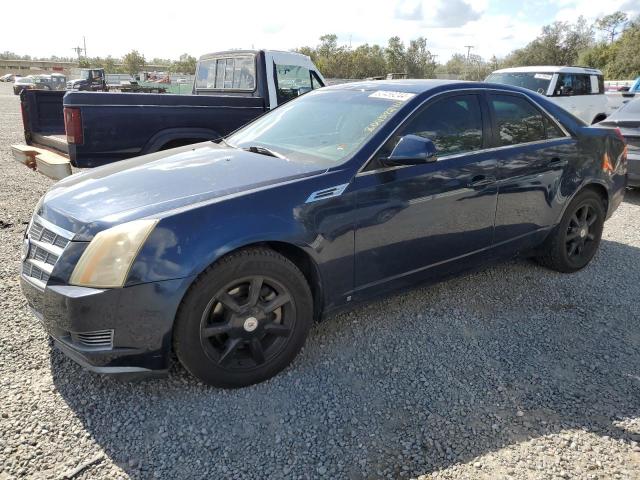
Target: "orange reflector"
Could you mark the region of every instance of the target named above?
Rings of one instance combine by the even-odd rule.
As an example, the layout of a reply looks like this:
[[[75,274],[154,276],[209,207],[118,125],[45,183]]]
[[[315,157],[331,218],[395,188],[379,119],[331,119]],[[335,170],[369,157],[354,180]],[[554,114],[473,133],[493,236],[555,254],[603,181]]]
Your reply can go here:
[[[615,170],[614,169],[609,156],[607,152],[605,152],[603,156],[602,169],[606,172],[611,173]]]

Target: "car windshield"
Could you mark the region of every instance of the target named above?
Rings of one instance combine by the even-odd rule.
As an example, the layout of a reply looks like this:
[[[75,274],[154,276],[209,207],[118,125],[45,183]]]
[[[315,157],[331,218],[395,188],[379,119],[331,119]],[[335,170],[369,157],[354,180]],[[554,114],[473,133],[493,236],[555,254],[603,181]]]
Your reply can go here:
[[[26,84],[33,83],[33,78],[29,77],[24,77],[20,78],[17,78],[15,82],[21,84]]]
[[[241,129],[226,139],[226,143],[235,148],[264,147],[291,160],[315,163],[322,166],[330,167],[343,163],[369,138],[396,113],[413,94],[403,92],[379,91],[350,88],[348,89],[319,89],[298,98],[276,109]]]
[[[550,73],[522,72],[512,72],[508,73],[493,73],[486,78],[485,82],[510,85],[525,88],[541,94],[546,94],[551,80],[554,75]]]

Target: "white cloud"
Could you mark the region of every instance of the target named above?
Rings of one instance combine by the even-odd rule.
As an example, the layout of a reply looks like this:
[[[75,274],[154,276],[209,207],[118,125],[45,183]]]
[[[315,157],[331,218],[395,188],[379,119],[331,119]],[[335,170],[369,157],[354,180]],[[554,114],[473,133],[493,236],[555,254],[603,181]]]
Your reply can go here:
[[[29,29],[24,28],[24,10],[20,9],[5,12],[3,26],[0,30],[0,49],[35,56],[74,56],[72,48],[82,43],[82,35],[86,37],[89,56],[121,56],[135,47],[147,57],[177,58],[184,51],[197,56],[204,53],[231,48],[262,48],[289,49],[305,45],[317,45],[320,34],[337,33],[341,44],[386,43],[389,37],[397,34],[406,42],[418,36],[426,37],[430,48],[444,62],[455,52],[466,53],[464,45],[475,45],[474,52],[486,57],[493,55],[501,56],[533,39],[544,25],[558,19],[575,20],[580,13],[592,20],[599,15],[612,12],[624,4],[633,4],[640,11],[639,0],[612,0],[597,3],[593,0],[555,0],[549,19],[534,21],[522,13],[526,5],[509,5],[510,12],[496,12],[495,4],[487,0],[399,0],[373,3],[369,0],[325,0],[321,3],[295,4],[284,0],[231,2],[217,2],[194,0],[190,2],[159,4],[154,9],[144,2],[111,0],[106,8],[101,5],[92,12],[90,3],[78,8],[65,8],[49,0],[31,0],[28,5]],[[533,3],[549,6],[549,0],[529,0],[528,9]]]

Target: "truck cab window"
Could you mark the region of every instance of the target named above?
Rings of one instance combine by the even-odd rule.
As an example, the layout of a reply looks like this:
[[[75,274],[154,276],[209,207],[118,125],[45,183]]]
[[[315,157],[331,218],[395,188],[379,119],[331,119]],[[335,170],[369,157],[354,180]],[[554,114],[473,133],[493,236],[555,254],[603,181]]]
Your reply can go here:
[[[199,62],[196,76],[196,89],[202,89],[229,90],[254,91],[255,87],[255,61],[253,55],[241,55],[233,57],[218,58],[203,60]]]
[[[274,64],[274,68],[276,80],[276,93],[279,106],[280,105],[296,97],[313,89],[310,71],[304,67],[292,65],[282,65]]]

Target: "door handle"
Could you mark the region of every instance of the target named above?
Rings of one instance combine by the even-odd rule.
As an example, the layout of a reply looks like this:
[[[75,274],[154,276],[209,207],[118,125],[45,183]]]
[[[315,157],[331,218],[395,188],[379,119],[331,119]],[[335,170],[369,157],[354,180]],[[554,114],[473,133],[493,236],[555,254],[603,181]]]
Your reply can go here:
[[[475,175],[471,180],[468,185],[469,188],[476,188],[486,186],[492,184],[496,182],[496,178],[492,176],[480,175]]]

